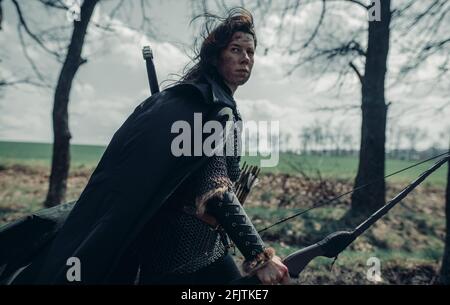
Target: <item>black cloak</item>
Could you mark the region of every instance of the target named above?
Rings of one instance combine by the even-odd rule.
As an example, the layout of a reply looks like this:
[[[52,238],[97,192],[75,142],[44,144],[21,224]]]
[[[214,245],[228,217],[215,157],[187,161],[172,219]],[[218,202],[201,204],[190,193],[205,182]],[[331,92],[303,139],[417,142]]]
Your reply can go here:
[[[134,283],[138,267],[134,254],[135,249],[133,242],[143,227],[179,185],[207,160],[207,156],[186,156],[176,157],[171,152],[171,142],[178,135],[171,132],[172,123],[181,119],[194,127],[194,113],[202,113],[204,123],[208,120],[218,120],[223,125],[228,121],[232,121],[237,112],[233,98],[215,81],[209,79],[204,83],[183,83],[165,90],[147,99],[138,106],[114,135],[89,181],[76,203],[69,203],[49,209],[45,209],[0,228],[0,284],[108,284],[113,283],[130,284]],[[69,282],[66,275],[70,266],[67,262],[71,256],[80,259],[81,282]]]

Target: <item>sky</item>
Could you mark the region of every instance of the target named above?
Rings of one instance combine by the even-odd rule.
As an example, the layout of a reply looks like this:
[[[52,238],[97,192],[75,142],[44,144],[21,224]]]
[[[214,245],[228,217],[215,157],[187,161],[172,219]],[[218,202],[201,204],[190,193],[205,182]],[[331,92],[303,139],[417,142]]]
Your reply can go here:
[[[150,44],[154,53],[154,61],[160,83],[176,74],[180,74],[189,61],[188,54],[198,30],[190,21],[192,17],[192,7],[188,1],[153,1],[149,15],[155,27],[156,37],[145,34],[119,15],[111,21],[107,16],[110,7],[101,2],[94,11],[93,22],[101,24],[109,20],[113,25],[114,32],[109,34],[91,25],[89,29],[83,54],[89,61],[80,67],[73,84],[69,107],[69,122],[73,143],[106,145],[114,133],[136,106],[150,95],[141,47],[145,44]],[[245,121],[278,121],[282,132],[291,134],[290,147],[295,149],[300,145],[297,136],[301,129],[316,121],[331,128],[342,128],[353,134],[357,145],[360,127],[360,90],[355,77],[346,84],[344,92],[337,96],[336,89],[330,88],[337,74],[331,72],[319,79],[310,71],[303,69],[287,75],[294,62],[280,50],[265,51],[263,46],[256,50],[254,69],[250,80],[236,91],[235,98]],[[26,86],[14,86],[0,92],[0,140],[43,142],[51,143],[53,138],[51,115],[54,91]],[[450,131],[449,108],[436,112],[435,108],[446,103],[448,99],[439,87],[430,93],[425,81],[429,67],[425,66],[414,85],[394,85],[388,88],[386,96],[392,103],[389,114],[389,124],[405,127],[416,126],[430,134],[421,141],[419,148],[424,148],[436,142],[442,141],[443,133]],[[17,27],[17,15],[7,0],[4,4],[4,19],[0,33],[1,57],[0,72],[3,77],[18,77],[32,72],[18,40]],[[55,85],[61,65],[28,40],[27,53],[37,64],[39,69],[49,80],[50,84]],[[255,18],[255,24],[258,38],[262,46],[272,44],[277,38],[275,29],[280,19],[274,14],[264,23]],[[26,16],[38,26],[45,24],[63,24],[69,28],[71,24],[64,14],[49,13],[36,9],[26,10]],[[292,16],[289,26],[302,24],[318,17],[315,10]],[[332,107],[340,105],[353,106],[352,111],[316,111],[321,107]],[[392,67],[405,59],[393,49],[389,59]],[[353,19],[343,19],[341,26],[352,26]],[[135,20],[140,16],[136,9],[127,13]]]

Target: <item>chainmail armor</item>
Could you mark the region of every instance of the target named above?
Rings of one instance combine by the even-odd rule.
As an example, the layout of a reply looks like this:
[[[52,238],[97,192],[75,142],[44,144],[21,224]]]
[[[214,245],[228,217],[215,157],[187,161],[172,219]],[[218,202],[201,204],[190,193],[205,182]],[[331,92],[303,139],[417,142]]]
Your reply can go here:
[[[206,165],[196,172],[179,187],[149,223],[141,234],[141,277],[148,276],[152,277],[163,276],[170,273],[175,274],[193,273],[207,266],[221,258],[228,252],[225,244],[227,238],[221,230],[217,230],[195,216],[195,199],[213,190],[224,187],[233,191],[233,184],[238,178],[240,174],[240,155],[237,145],[237,132],[234,128],[234,134],[235,156],[211,156]],[[188,213],[186,207],[190,208],[193,213]]]

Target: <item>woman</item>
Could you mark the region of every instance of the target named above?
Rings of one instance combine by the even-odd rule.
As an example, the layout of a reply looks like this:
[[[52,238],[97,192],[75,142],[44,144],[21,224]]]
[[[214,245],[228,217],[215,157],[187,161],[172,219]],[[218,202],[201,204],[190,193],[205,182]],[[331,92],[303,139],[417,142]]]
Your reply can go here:
[[[274,254],[274,250],[265,246],[233,192],[233,184],[239,176],[239,155],[229,156],[213,156],[207,162],[190,180],[182,185],[158,214],[158,221],[150,222],[149,227],[143,234],[144,245],[141,255],[141,281],[151,283],[158,283],[162,281],[170,283],[223,283],[230,282],[241,276],[232,258],[225,253],[223,242],[229,236],[245,257],[243,269],[247,274],[255,274],[263,284],[271,284],[289,280],[287,269]],[[197,64],[188,71],[182,79],[182,83],[190,83],[212,87],[213,95],[218,96],[230,106],[233,111],[233,122],[241,120],[233,96],[237,88],[246,83],[250,76],[253,67],[255,48],[257,42],[251,15],[244,10],[232,10],[227,18],[213,30],[207,34],[202,44]],[[190,210],[201,221],[195,220],[185,214]],[[223,229],[210,232],[211,225]],[[238,151],[237,141],[234,141],[234,151]],[[155,250],[154,245],[163,245]],[[202,242],[207,235],[208,242]],[[145,247],[146,241],[151,247]],[[226,236],[219,238],[221,233]]]

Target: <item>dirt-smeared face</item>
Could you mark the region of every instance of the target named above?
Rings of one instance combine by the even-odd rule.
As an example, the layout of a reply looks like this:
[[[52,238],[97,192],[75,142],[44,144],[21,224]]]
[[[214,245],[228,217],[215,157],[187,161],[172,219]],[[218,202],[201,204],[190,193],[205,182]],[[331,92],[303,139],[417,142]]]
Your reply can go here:
[[[219,57],[217,68],[224,81],[230,88],[233,93],[234,93],[238,86],[245,84],[250,77],[254,61],[255,43],[252,35],[244,32],[237,32],[234,33],[230,42],[226,48],[221,53]]]

